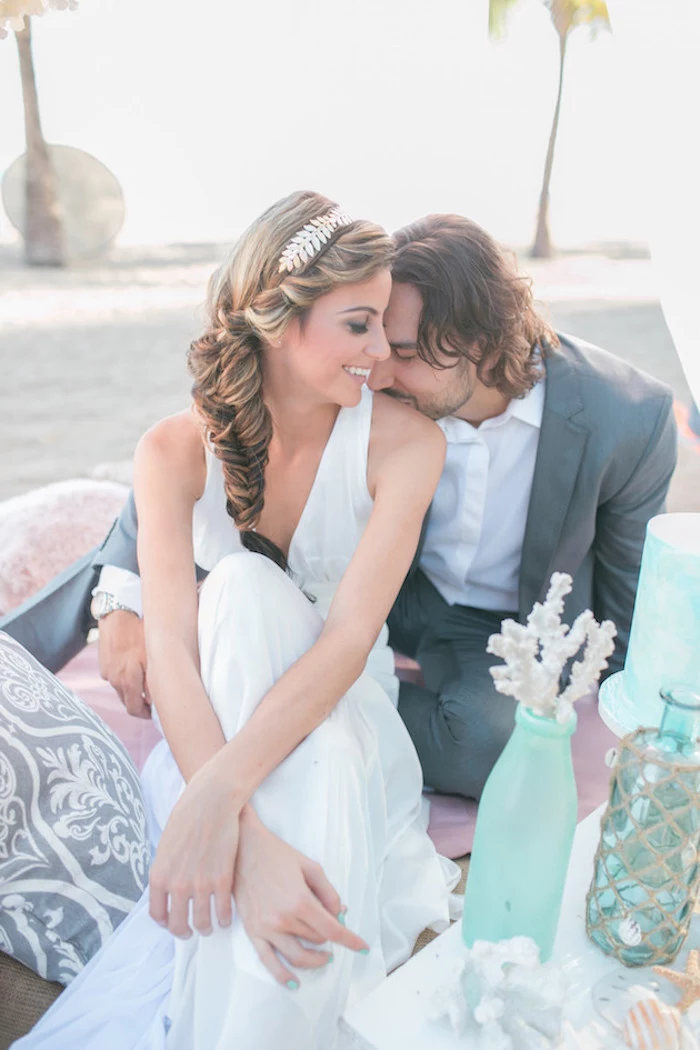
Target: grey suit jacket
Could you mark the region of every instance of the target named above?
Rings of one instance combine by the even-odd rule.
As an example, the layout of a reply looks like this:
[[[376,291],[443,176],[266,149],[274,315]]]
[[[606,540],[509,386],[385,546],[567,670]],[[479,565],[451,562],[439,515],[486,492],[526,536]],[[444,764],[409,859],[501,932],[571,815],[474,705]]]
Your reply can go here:
[[[677,444],[671,389],[610,354],[587,343],[560,334],[561,349],[546,360],[546,396],[522,554],[519,590],[519,615],[524,621],[534,602],[544,597],[552,571],[568,572],[575,581],[565,607],[567,623],[586,608],[591,608],[598,620],[612,619],[618,627],[617,645],[607,673],[620,669],[624,664],[647,521],[665,509],[665,499],[676,462]]]
[[[612,618],[618,626],[618,643],[608,673],[620,668],[624,660],[647,521],[662,510],[676,459],[676,437],[670,388],[598,348],[562,334],[560,349],[546,359],[546,395],[522,555],[519,591],[519,617],[524,620],[535,601],[543,599],[552,571],[566,571],[575,579],[566,607],[567,623],[587,607],[600,619]],[[56,671],[83,647],[91,621],[89,611],[90,594],[102,564],[114,564],[138,573],[136,550],[137,514],[132,494],[100,549],[87,555],[17,610],[0,620],[0,627],[23,643],[45,666]],[[417,570],[420,546],[411,570]]]

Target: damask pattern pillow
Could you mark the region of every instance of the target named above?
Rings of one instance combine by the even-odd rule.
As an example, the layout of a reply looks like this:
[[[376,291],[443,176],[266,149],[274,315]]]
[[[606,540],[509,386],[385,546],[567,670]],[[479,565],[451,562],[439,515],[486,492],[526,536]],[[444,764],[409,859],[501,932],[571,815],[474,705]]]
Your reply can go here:
[[[48,980],[68,984],[123,920],[146,887],[150,857],[145,810],[137,771],[127,751],[104,722],[9,636],[0,632],[0,948]]]

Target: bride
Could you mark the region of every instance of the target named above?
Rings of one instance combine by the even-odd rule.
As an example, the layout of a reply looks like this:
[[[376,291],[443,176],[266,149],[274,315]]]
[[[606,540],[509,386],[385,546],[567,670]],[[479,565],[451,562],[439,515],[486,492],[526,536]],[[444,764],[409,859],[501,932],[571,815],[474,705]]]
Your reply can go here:
[[[134,460],[149,689],[164,736],[142,774],[156,850],[149,893],[18,1048],[137,1050],[330,1050],[341,1012],[407,958],[425,925],[447,923],[449,892],[459,872],[435,853],[421,816],[421,766],[395,706],[398,691],[384,622],[414,555],[422,523],[442,469],[445,442],[437,426],[406,406],[370,392],[364,383],[374,363],[390,354],[382,323],[391,288],[392,242],[382,229],[366,221],[352,221],[332,202],[316,193],[296,193],[272,206],[248,229],[210,285],[208,328],[190,349],[193,410],[162,420],[142,438]],[[209,572],[198,594],[195,563]]]

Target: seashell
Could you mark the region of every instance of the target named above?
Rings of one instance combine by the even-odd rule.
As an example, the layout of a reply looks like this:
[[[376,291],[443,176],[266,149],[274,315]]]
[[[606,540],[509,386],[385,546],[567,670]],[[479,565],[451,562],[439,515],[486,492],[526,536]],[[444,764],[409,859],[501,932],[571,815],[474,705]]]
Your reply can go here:
[[[641,943],[643,938],[641,927],[633,917],[628,916],[621,921],[618,928],[618,932],[620,939],[626,946],[635,947]]]
[[[654,998],[640,1000],[633,1005],[626,1015],[623,1030],[625,1045],[633,1050],[681,1050],[681,1017],[678,1010]]]
[[[696,863],[698,854],[695,844],[690,840],[681,851],[681,862],[686,869],[689,869],[692,865]]]

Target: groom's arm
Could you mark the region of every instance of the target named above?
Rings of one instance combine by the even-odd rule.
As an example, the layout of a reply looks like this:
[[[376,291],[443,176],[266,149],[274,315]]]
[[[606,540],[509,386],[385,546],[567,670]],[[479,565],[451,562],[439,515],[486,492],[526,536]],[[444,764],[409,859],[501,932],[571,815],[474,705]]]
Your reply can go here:
[[[99,663],[101,676],[111,684],[132,716],[149,718],[151,712],[146,677],[146,655],[142,620],[141,583],[138,573],[137,550],[138,523],[134,497],[131,491],[126,504],[95,557],[93,563],[99,574],[93,594],[101,592],[122,607],[101,617],[99,621]]]
[[[626,655],[647,524],[652,517],[664,512],[666,499],[677,456],[677,437],[670,392],[661,402],[639,458],[623,486],[598,508],[595,539],[594,612],[598,620],[613,619],[618,629],[615,652],[609,662],[607,675],[621,669]]]
[[[124,506],[94,558],[93,562],[96,566],[113,565],[138,575],[137,546],[138,521],[132,489]]]

